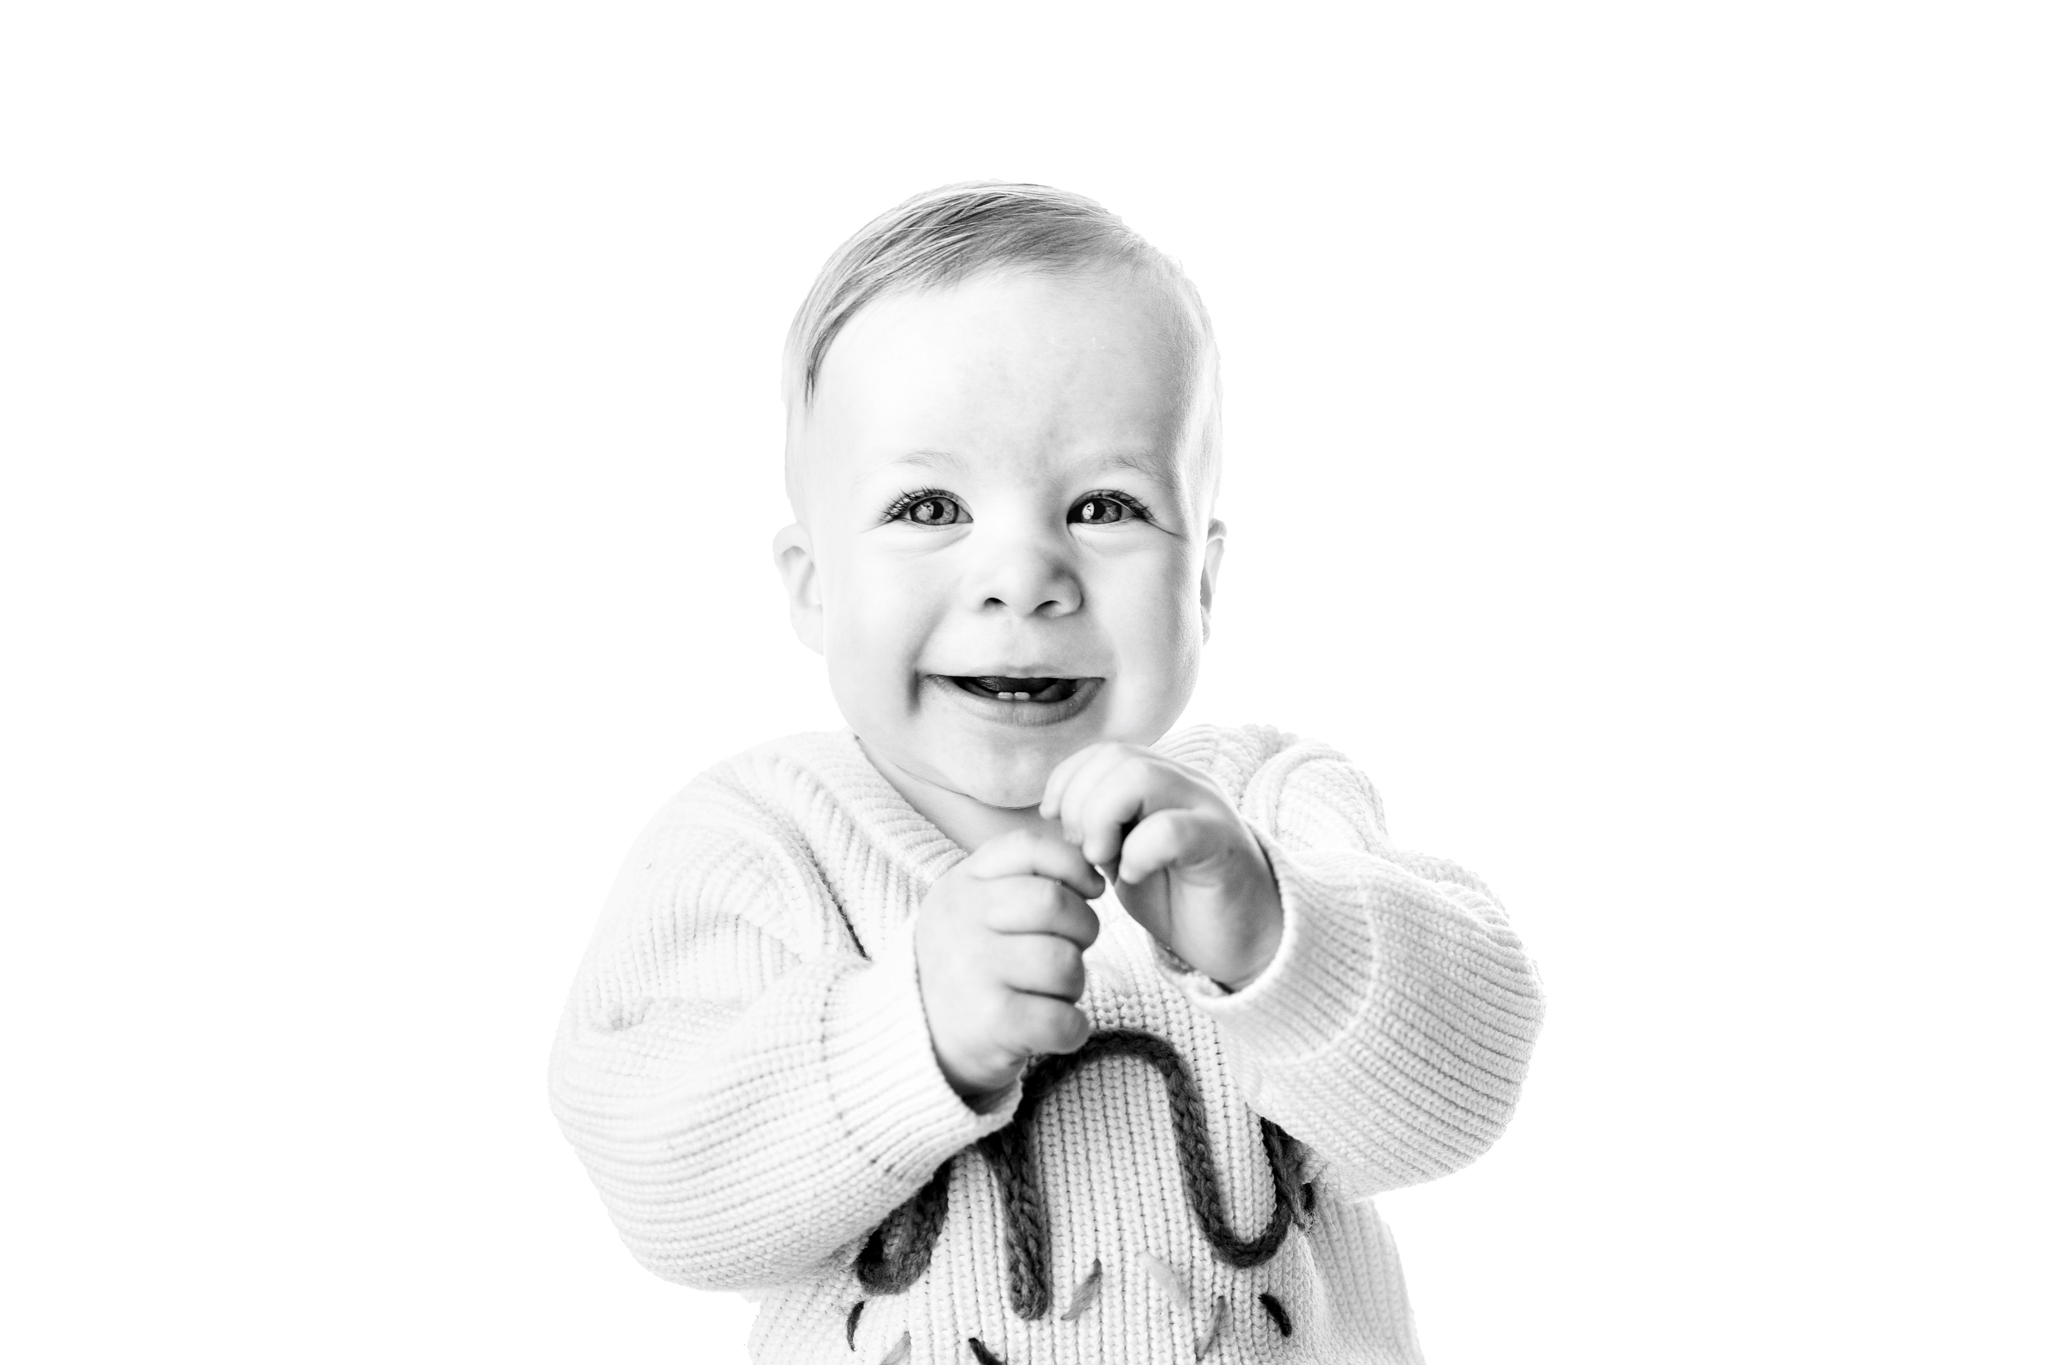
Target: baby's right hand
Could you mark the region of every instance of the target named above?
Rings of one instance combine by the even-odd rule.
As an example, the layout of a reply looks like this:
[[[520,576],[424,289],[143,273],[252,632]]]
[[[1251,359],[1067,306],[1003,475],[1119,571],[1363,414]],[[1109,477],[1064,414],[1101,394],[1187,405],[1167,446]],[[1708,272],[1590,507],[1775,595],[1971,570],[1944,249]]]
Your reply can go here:
[[[1085,898],[1103,895],[1105,883],[1077,848],[1050,834],[1017,832],[989,841],[937,881],[921,905],[914,931],[918,976],[927,1023],[941,1070],[959,1095],[970,1100],[1007,1088],[1034,1053],[1069,1053],[1079,1048],[1089,1035],[1089,1020],[1075,1005],[1086,981],[1081,956],[1099,933],[1099,921]]]

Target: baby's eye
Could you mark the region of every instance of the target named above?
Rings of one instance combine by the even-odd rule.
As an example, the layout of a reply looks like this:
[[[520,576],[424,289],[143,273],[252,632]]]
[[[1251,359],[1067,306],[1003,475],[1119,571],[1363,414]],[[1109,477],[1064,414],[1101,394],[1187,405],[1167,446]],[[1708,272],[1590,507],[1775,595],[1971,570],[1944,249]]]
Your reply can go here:
[[[900,520],[923,526],[947,526],[968,520],[964,510],[956,499],[949,495],[928,491],[920,491],[903,496],[892,506],[886,520]]]
[[[1143,519],[1146,514],[1144,507],[1134,499],[1124,495],[1099,493],[1089,495],[1074,505],[1069,514],[1068,522],[1092,525],[1110,524],[1132,519]]]

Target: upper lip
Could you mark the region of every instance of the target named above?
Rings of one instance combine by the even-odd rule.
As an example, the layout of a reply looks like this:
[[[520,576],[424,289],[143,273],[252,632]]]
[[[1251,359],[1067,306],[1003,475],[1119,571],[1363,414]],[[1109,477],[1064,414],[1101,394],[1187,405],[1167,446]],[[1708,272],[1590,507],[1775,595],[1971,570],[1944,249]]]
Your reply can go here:
[[[1085,672],[1071,671],[1066,668],[1041,662],[1036,662],[1026,665],[1008,664],[986,667],[934,670],[932,676],[963,677],[1041,678],[1068,680],[1083,680],[1102,675]]]

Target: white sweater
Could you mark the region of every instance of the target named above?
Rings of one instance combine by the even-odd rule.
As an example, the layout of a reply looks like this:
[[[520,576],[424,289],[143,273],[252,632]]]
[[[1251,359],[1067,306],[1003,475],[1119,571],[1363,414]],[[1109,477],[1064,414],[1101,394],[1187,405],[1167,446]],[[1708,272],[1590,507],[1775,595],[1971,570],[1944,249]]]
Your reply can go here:
[[[632,850],[573,989],[553,1054],[553,1108],[633,1253],[656,1274],[695,1286],[746,1291],[762,1303],[750,1344],[759,1362],[938,1362],[1419,1361],[1397,1256],[1370,1196],[1452,1172],[1482,1154],[1509,1121],[1543,1012],[1535,969],[1484,886],[1449,863],[1388,848],[1378,795],[1336,751],[1265,728],[1196,727],[1157,746],[1217,782],[1261,838],[1278,876],[1285,926],[1275,960],[1236,995],[1184,969],[1107,897],[1081,1003],[1102,1042],[1150,1034],[1151,1059],[1109,1047],[1025,1103],[1035,1113],[1004,1139],[1025,1087],[1014,1086],[983,1113],[957,1099],[936,1064],[920,1002],[910,927],[926,890],[966,854],[907,804],[847,733],[802,735],[760,747],[708,771],[663,809]],[[855,1263],[874,1230],[929,1183],[922,1220],[872,1238],[865,1285]],[[1206,1190],[1227,1226],[1205,1235],[1194,1201]],[[1268,1242],[1227,1262],[1217,1238],[1257,1239]],[[1293,1139],[1262,1137],[1262,1115]]]

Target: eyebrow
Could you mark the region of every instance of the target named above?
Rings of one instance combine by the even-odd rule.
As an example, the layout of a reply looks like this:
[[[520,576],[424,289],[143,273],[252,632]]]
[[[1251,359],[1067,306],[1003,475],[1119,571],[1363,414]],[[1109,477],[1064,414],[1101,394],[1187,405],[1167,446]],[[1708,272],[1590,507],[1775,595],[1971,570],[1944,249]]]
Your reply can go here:
[[[912,465],[925,468],[960,467],[964,462],[960,456],[948,451],[929,449],[917,449],[892,458],[888,463],[895,465]]]
[[[1104,469],[1126,469],[1153,477],[1169,485],[1177,483],[1175,462],[1169,458],[1163,458],[1152,452],[1134,453],[1111,453],[1098,458],[1095,463],[1096,467]]]
[[[1125,469],[1152,477],[1170,486],[1178,486],[1179,481],[1174,461],[1151,452],[1132,453],[1112,452],[1094,458],[1086,466],[1093,470]],[[889,461],[889,465],[906,465],[930,469],[959,469],[968,463],[966,458],[954,452],[937,449],[916,449],[895,457]]]

